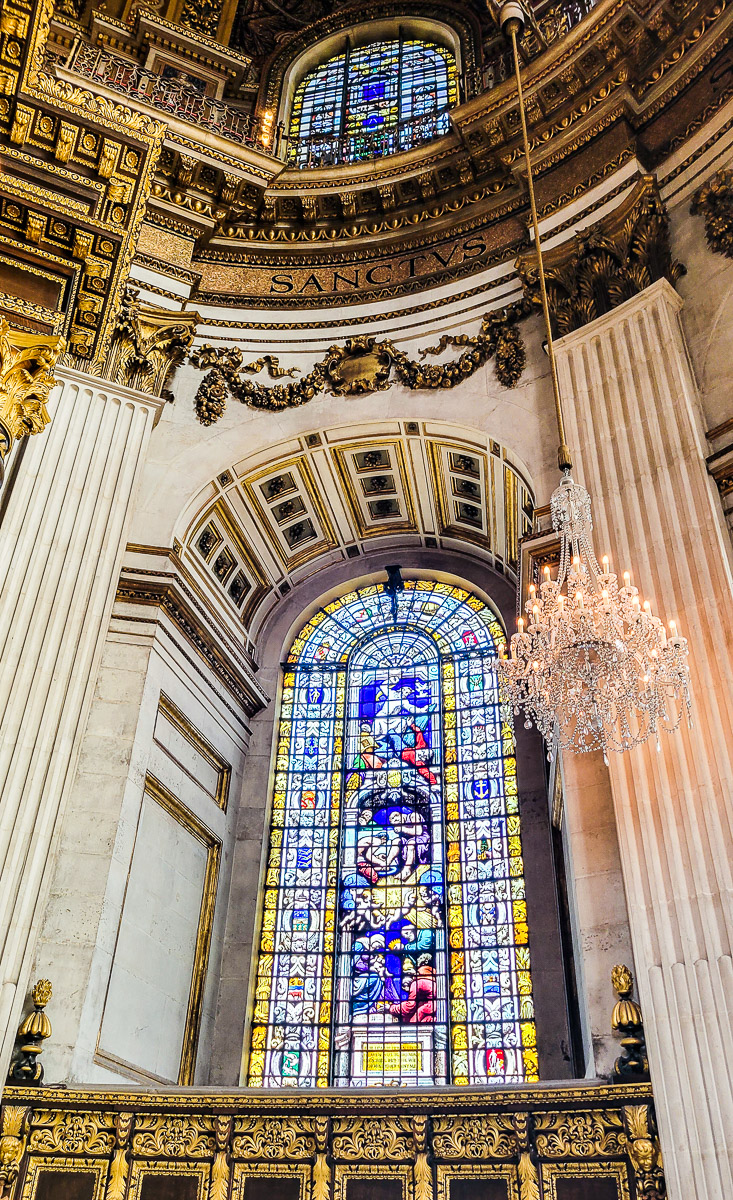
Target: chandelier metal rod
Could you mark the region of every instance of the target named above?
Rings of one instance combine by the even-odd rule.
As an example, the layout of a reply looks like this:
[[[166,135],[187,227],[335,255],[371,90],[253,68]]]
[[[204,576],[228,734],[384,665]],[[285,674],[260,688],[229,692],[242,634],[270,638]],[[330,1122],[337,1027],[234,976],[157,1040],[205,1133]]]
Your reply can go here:
[[[523,10],[516,0],[511,0],[502,6],[500,17],[504,33],[511,39],[527,176],[527,183],[536,251],[541,298],[547,341],[547,351],[550,365],[559,442],[558,451],[558,466],[561,471],[570,471],[572,467],[571,453],[566,441],[564,418],[554,348],[537,210],[534,187],[518,45],[518,35],[522,32],[525,23]]]

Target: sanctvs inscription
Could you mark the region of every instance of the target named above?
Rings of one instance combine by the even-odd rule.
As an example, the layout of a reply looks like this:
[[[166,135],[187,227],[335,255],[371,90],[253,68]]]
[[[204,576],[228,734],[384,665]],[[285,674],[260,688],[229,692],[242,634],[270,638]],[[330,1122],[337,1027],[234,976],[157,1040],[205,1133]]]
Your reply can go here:
[[[413,279],[450,271],[471,261],[476,261],[488,256],[490,248],[487,235],[479,233],[449,244],[375,262],[363,262],[353,265],[315,267],[311,264],[304,268],[282,269],[267,274],[263,271],[253,271],[261,288],[263,283],[269,295],[311,296],[338,293],[355,294],[367,289],[385,288],[406,283]]]

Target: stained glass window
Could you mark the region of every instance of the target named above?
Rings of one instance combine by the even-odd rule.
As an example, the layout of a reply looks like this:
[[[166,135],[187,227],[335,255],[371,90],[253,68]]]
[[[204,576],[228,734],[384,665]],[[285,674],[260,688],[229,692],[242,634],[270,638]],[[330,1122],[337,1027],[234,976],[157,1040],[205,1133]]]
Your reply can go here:
[[[380,584],[356,590],[319,610],[294,640],[284,670],[261,937],[249,1059],[249,1085],[262,1087],[475,1084],[535,1081],[538,1077],[512,718],[499,693],[495,665],[503,632],[491,609],[466,590],[433,581],[405,581],[405,591],[392,598]]]
[[[405,150],[449,131],[448,109],[457,102],[457,81],[455,61],[451,53],[440,45],[400,38],[346,50],[315,69],[302,80],[294,94],[289,131],[289,160],[304,167],[362,160]]]

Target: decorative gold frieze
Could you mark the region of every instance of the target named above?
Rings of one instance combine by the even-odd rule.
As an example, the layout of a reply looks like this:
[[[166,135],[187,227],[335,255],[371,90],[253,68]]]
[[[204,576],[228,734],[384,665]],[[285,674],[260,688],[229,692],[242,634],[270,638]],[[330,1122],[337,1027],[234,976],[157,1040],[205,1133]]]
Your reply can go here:
[[[433,1121],[433,1148],[437,1158],[449,1160],[510,1158],[516,1154],[516,1136],[510,1117],[499,1114],[475,1114],[459,1115],[436,1116]]]
[[[548,298],[556,334],[561,337],[603,315],[661,278],[666,278],[674,285],[684,273],[684,266],[671,258],[667,215],[653,176],[644,176],[622,205],[592,229],[544,254]],[[516,264],[524,285],[526,297],[535,305],[539,305],[539,286],[536,255],[520,256]]]
[[[288,1117],[242,1117],[235,1120],[233,1147],[234,1158],[254,1159],[297,1160],[312,1156],[315,1152],[315,1141],[313,1137],[313,1121],[306,1118],[298,1120]]]
[[[148,394],[170,397],[167,386],[175,369],[182,361],[191,345],[199,317],[196,312],[173,312],[140,302],[138,290],[128,284],[114,326],[110,348],[104,371],[105,377]]]
[[[110,1155],[115,1145],[115,1115],[108,1111],[91,1112],[68,1110],[34,1110],[28,1149],[33,1153],[56,1154],[64,1156],[76,1154],[93,1155]]]
[[[412,1131],[409,1119],[389,1116],[379,1117],[334,1117],[332,1143],[334,1157],[347,1161],[384,1162],[406,1160],[412,1157],[411,1135]]]
[[[691,208],[693,214],[704,215],[706,240],[709,248],[714,252],[733,258],[733,170],[723,168],[710,178],[695,194]]]
[[[540,1158],[591,1158],[621,1155],[626,1152],[627,1138],[620,1113],[613,1110],[591,1110],[576,1112],[548,1112],[536,1114],[534,1120],[535,1145]]]
[[[193,366],[209,371],[196,393],[196,413],[201,424],[211,425],[223,415],[228,395],[253,408],[276,411],[301,405],[324,391],[339,395],[366,394],[387,388],[393,380],[412,390],[453,388],[493,358],[498,379],[506,387],[514,387],[520,378],[525,362],[525,349],[517,323],[527,309],[520,303],[484,316],[479,334],[441,338],[439,345],[423,351],[423,355],[440,353],[449,345],[466,348],[456,360],[440,365],[425,365],[412,360],[389,341],[379,342],[368,336],[349,338],[342,347],[333,346],[311,372],[295,382],[269,388],[243,377],[242,355],[238,350],[204,345],[188,358]]]
[[[151,1114],[136,1117],[132,1141],[133,1155],[156,1158],[192,1158],[213,1157],[216,1147],[212,1118],[195,1114],[175,1115],[161,1115]]]
[[[44,336],[11,329],[4,318],[0,318],[0,459],[4,459],[17,438],[41,432],[50,421],[46,405],[49,394],[56,382],[52,372],[60,354],[65,348],[64,338],[56,336]]]

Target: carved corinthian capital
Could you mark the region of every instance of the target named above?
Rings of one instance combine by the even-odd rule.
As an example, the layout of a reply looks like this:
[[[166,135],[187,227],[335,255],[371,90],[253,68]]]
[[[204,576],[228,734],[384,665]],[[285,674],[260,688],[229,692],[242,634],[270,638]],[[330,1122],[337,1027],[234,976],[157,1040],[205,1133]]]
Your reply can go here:
[[[706,240],[711,251],[733,258],[733,170],[722,169],[712,176],[695,194],[691,208],[693,214],[704,215]]]
[[[556,335],[563,336],[601,316],[664,277],[674,285],[686,269],[672,258],[668,232],[668,218],[653,176],[643,176],[617,209],[590,230],[543,254],[549,305]],[[526,299],[539,306],[539,283],[536,254],[521,255],[516,265],[524,286]]]
[[[171,398],[166,389],[174,370],[183,360],[192,343],[199,316],[194,312],[176,312],[143,303],[138,299],[138,290],[128,284],[116,320],[104,373],[106,378],[147,394]]]
[[[5,458],[16,439],[42,431],[51,419],[45,405],[55,381],[52,370],[65,347],[64,339],[58,336],[49,336],[12,329],[4,318],[0,318],[0,460]]]

